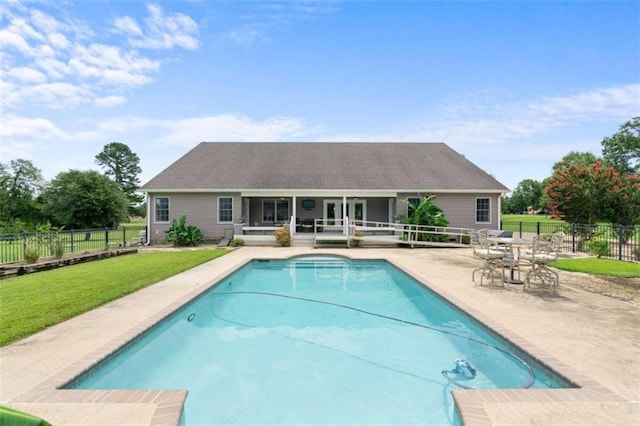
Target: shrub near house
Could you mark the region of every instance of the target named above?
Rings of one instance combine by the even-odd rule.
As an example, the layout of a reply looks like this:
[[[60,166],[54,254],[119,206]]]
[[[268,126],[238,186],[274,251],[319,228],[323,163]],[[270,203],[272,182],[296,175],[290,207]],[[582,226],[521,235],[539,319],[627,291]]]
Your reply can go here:
[[[193,225],[186,225],[186,216],[182,215],[179,220],[174,219],[171,224],[170,228],[166,231],[167,241],[171,243],[175,246],[194,246],[200,243],[203,239],[203,235],[199,228]]]

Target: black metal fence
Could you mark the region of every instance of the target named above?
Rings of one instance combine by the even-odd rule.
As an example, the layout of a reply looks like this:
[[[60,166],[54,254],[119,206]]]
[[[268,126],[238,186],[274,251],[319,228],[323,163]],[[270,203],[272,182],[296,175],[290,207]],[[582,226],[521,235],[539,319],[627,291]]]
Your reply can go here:
[[[575,253],[584,253],[592,255],[601,254],[603,257],[629,261],[640,261],[640,226],[627,226],[603,224],[594,225],[539,222],[524,222],[502,221],[501,229],[514,231],[514,235],[523,238],[535,235],[558,232],[563,232],[565,236],[563,243],[563,250]]]
[[[27,261],[32,261],[42,258],[59,258],[71,253],[80,253],[99,250],[107,250],[116,248],[142,244],[146,243],[146,228],[143,224],[139,226],[131,225],[114,228],[90,229],[33,233],[18,233],[0,234],[0,264]]]

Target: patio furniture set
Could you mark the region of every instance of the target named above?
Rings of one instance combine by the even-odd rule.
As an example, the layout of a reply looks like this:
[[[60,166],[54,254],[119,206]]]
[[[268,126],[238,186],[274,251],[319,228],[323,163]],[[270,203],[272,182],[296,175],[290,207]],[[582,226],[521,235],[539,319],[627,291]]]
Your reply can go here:
[[[476,273],[480,273],[480,286],[485,278],[494,283],[497,277],[502,283],[527,286],[531,286],[531,281],[549,285],[553,290],[559,283],[559,277],[557,272],[550,268],[548,264],[557,260],[564,234],[560,233],[535,235],[532,239],[513,238],[511,233],[505,234],[498,234],[486,229],[474,230],[470,235],[474,256],[482,259],[483,263],[481,267],[474,270],[472,274],[472,280],[476,283]],[[528,270],[523,280],[520,279],[520,271],[527,268]]]

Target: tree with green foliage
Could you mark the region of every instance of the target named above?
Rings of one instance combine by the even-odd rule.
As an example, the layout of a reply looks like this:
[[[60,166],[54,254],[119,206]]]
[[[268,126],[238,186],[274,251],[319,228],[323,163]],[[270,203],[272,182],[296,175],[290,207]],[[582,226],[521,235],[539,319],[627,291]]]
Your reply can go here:
[[[138,176],[142,171],[139,165],[140,160],[137,154],[133,153],[127,145],[119,142],[112,142],[104,146],[103,151],[95,157],[96,163],[105,169],[105,174],[110,177],[119,184],[128,201],[131,214],[134,207],[139,203],[143,201],[143,197],[135,192],[139,189],[140,182]]]
[[[613,166],[605,167],[599,161],[589,166],[582,166],[574,164],[568,164],[562,169],[556,172],[548,181],[544,191],[548,199],[548,206],[556,217],[560,217],[569,222],[584,224],[594,224],[599,220],[609,220],[616,224],[629,225],[640,216],[640,181],[637,176],[631,174],[623,178]]]
[[[555,163],[552,167],[552,174],[554,174],[558,171],[562,169],[565,165],[569,164],[581,166],[590,166],[594,164],[598,160],[597,156],[590,152],[585,152],[571,151],[563,157],[560,161]]]
[[[71,170],[67,172],[59,173],[46,188],[41,196],[43,203],[42,208],[43,212],[51,221],[55,225],[63,226],[68,229],[81,229],[88,228],[109,227],[122,221],[127,218],[127,200],[119,185],[114,181],[96,171],[85,171]]]
[[[512,214],[517,213],[519,212],[514,211],[511,206],[511,197],[505,195],[503,196],[502,196],[500,204],[501,208],[501,214]]]
[[[512,192],[508,200],[508,204],[509,212],[516,213],[523,213],[530,207],[537,210],[543,207],[541,200],[543,189],[543,183],[532,179],[526,179],[521,181]]]
[[[625,177],[618,176],[616,185],[613,188],[614,192],[610,198],[611,205],[608,218],[613,224],[628,226],[633,225],[640,225],[640,176],[636,174],[627,174]]]
[[[148,203],[144,202],[134,206],[129,206],[129,213],[130,217],[137,217],[146,218],[147,212],[147,204]]]
[[[601,143],[603,150],[603,157],[605,164],[614,166],[620,173],[625,174],[633,173],[637,175],[640,174],[640,117],[634,117],[633,119],[620,126],[619,131],[610,137],[605,137]]]
[[[0,224],[4,227],[11,227],[17,220],[26,225],[35,225],[40,219],[40,212],[37,200],[37,197],[41,191],[44,183],[41,172],[30,160],[19,159],[12,160],[6,165],[0,163]]]

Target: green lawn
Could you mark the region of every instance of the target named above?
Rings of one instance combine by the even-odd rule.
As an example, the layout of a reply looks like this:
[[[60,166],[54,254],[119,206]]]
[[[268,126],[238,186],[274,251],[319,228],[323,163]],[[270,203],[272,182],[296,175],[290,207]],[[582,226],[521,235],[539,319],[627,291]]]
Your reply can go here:
[[[607,259],[589,258],[574,258],[570,259],[560,259],[550,265],[559,269],[574,272],[581,272],[589,274],[622,277],[640,277],[640,264],[638,263]]]
[[[227,253],[224,249],[204,249],[172,252],[146,252],[110,258],[98,261],[70,266],[58,269],[10,278],[0,281],[0,345],[4,345],[30,335],[128,294]]]
[[[502,229],[507,230],[511,230],[516,232],[539,233],[544,233],[563,232],[566,234],[571,234],[571,228],[569,223],[558,219],[551,219],[549,216],[541,215],[505,214],[501,216],[502,225]],[[614,238],[617,234],[617,227],[611,227],[611,223],[603,222],[597,222],[599,232],[609,236],[609,238]],[[636,226],[632,239],[640,240],[640,226]]]
[[[552,219],[548,216],[542,215],[533,215],[511,214],[502,214],[501,218],[503,222],[512,222],[535,223],[537,222],[546,223],[565,224],[566,222],[556,219]]]

